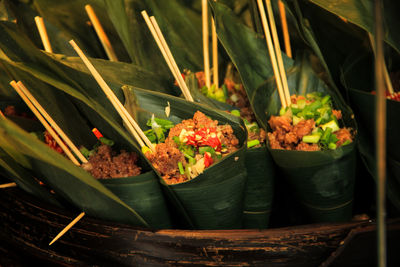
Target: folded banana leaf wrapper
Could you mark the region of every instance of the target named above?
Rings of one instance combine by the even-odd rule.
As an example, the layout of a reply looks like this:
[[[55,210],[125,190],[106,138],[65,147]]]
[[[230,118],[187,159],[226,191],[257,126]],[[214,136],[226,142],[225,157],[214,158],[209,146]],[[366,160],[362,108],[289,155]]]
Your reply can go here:
[[[130,223],[136,226],[145,226],[155,228],[171,228],[169,213],[162,192],[155,174],[148,166],[143,168],[143,174],[133,177],[110,179],[97,181],[88,173],[74,165],[69,170],[70,161],[61,156],[62,161],[58,161],[59,155],[33,136],[25,132],[4,120],[4,125],[10,127],[10,134],[12,141],[4,137],[2,146],[8,147],[7,144],[15,144],[15,149],[20,155],[19,160],[23,159],[25,168],[37,174],[44,182],[55,190],[59,194],[90,215],[100,218],[120,222]],[[78,120],[79,114],[70,101],[63,93],[21,71],[15,71],[14,74],[26,82],[24,83],[51,115],[68,134],[75,144],[91,148],[94,136],[82,117]],[[37,147],[28,146],[33,138]],[[79,127],[71,127],[71,122],[79,123]],[[68,186],[62,185],[69,180]],[[50,157],[43,159],[41,155]],[[78,132],[83,136],[77,137]],[[18,132],[18,136],[11,133]],[[14,172],[19,170],[11,168]],[[122,148],[116,144],[116,148]],[[29,149],[23,149],[25,145]],[[139,164],[146,162],[142,160]],[[52,157],[53,153],[57,156]],[[100,182],[105,186],[99,185]],[[113,207],[116,205],[121,207]],[[106,186],[109,190],[103,187]]]
[[[262,147],[255,147],[246,149],[245,156],[245,164],[247,175],[247,181],[244,195],[243,218],[243,227],[247,229],[264,229],[268,227],[272,205],[273,196],[274,190],[273,190],[275,175],[274,165],[271,156],[264,144]],[[223,102],[208,98],[199,91],[197,79],[195,77],[194,73],[185,76],[185,80],[192,95],[196,102],[203,103],[209,106],[221,110],[222,112],[231,111],[236,108]]]
[[[348,221],[351,217],[354,185],[355,179],[355,141],[349,145],[332,151],[319,151],[313,152],[278,150],[269,150],[283,177],[287,179],[297,197],[294,201],[300,201],[303,205],[307,215],[313,222],[336,221]],[[215,17],[218,37],[239,72],[251,104],[258,121],[264,129],[269,129],[267,121],[271,115],[279,114],[280,103],[275,83],[265,40],[241,23],[226,6],[216,3],[210,3]],[[283,54],[283,59],[288,78],[289,87],[292,94],[304,94],[316,91],[331,95],[336,109],[341,109],[345,126],[358,130],[350,109],[344,102],[339,93],[328,87],[317,77],[309,64],[309,56],[297,56],[295,62]]]
[[[246,181],[245,154],[245,149],[247,137],[243,122],[238,118],[226,113],[198,104],[189,102],[183,99],[164,94],[136,88],[124,86],[125,104],[129,111],[136,119],[143,129],[147,129],[146,122],[154,113],[155,117],[167,119],[176,124],[185,119],[192,118],[196,111],[200,111],[223,124],[231,124],[235,135],[239,139],[240,149],[226,156],[219,162],[206,169],[202,174],[186,182],[172,185],[167,185],[160,176],[160,181],[168,193],[175,210],[179,215],[175,218],[178,226],[200,229],[237,229],[242,228],[243,195]],[[170,105],[170,115],[166,117],[165,108]]]
[[[375,154],[376,134],[375,130],[376,126],[376,117],[375,113],[376,107],[376,96],[371,93],[375,89],[373,74],[373,59],[371,55],[355,55],[347,59],[343,68],[342,77],[342,81],[348,93],[351,102],[362,126],[359,133],[364,137],[359,139],[359,149],[365,163],[372,176],[376,179],[376,165]],[[386,133],[387,159],[387,167],[388,197],[398,210],[400,210],[400,149],[398,139],[400,135],[400,126],[398,122],[398,114],[400,114],[400,102],[392,100],[387,100],[386,105],[387,110]]]
[[[355,140],[350,144],[333,150],[321,151],[290,151],[286,150],[270,149],[272,156],[282,172],[289,182],[313,222],[324,222],[347,221],[351,219],[352,215],[352,208],[354,189],[356,160],[357,126],[354,119],[354,115],[341,98],[315,75],[309,65],[305,61],[294,66],[288,73],[288,80],[289,86],[294,94],[303,95],[316,91],[331,95],[334,108],[342,111],[342,120],[340,123],[346,127],[350,127],[354,130]],[[275,87],[275,81],[270,81],[266,86],[266,90],[271,92],[275,91],[267,103],[265,111],[266,114],[278,114],[278,100]]]

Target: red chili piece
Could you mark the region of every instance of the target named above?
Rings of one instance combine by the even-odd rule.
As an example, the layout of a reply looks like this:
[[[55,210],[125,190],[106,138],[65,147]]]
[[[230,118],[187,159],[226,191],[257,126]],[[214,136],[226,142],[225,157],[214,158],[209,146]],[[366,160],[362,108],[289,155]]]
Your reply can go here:
[[[208,146],[212,147],[215,151],[221,151],[221,142],[217,136],[217,133],[215,128],[205,128],[205,127],[195,132],[193,135],[187,136],[188,141],[186,143],[187,145],[191,145],[197,147]]]

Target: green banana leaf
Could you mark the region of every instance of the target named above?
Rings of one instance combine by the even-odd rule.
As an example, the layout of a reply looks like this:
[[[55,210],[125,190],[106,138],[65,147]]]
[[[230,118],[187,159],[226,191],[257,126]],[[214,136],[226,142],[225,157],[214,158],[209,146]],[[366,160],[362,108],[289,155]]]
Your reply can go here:
[[[90,21],[84,7],[87,3],[92,6],[120,61],[129,61],[129,58],[118,35],[109,19],[102,0],[90,0],[86,1],[74,0],[48,1],[50,0],[36,0],[28,2],[19,0],[15,1],[6,0],[8,6],[11,14],[16,17],[16,22],[21,30],[35,43],[36,47],[42,48],[43,46],[34,19],[35,15],[43,17],[46,28],[53,51],[67,55],[75,55],[74,51],[68,43],[69,40],[73,39],[80,43],[82,48],[86,50],[89,56],[99,58],[108,59],[102,46],[92,25],[88,23]]]
[[[161,29],[178,65],[181,70],[186,69],[196,70],[201,69],[203,62],[202,53],[201,16],[186,6],[182,0],[160,1],[148,0],[150,1],[128,0],[105,0],[107,11],[129,54],[133,63],[141,66],[146,69],[167,77],[171,77],[171,74],[140,12],[145,9],[150,16],[154,15]]]
[[[3,169],[2,175],[3,175],[10,179],[17,184],[20,188],[29,193],[37,197],[42,200],[54,205],[61,207],[61,205],[56,196],[51,193],[41,185],[39,183],[31,173],[25,169],[20,165],[4,150],[0,147],[0,165]]]
[[[244,198],[243,223],[243,227],[249,229],[264,229],[268,227],[270,218],[274,193],[275,168],[273,161],[269,152],[265,146],[255,148],[250,148],[246,150],[245,159],[245,164],[247,172],[247,181]]]
[[[177,123],[184,119],[192,118],[195,112],[198,110],[223,124],[227,123],[231,125],[237,138],[240,140],[240,149],[233,153],[225,157],[219,162],[208,168],[201,174],[195,178],[183,183],[172,185],[166,185],[160,176],[160,180],[168,192],[175,209],[178,209],[181,214],[174,219],[184,220],[187,215],[190,221],[186,224],[191,224],[197,229],[237,229],[242,227],[243,196],[246,180],[246,170],[244,165],[245,157],[245,148],[247,137],[247,133],[244,129],[243,122],[230,114],[218,111],[199,104],[188,102],[182,99],[159,93],[126,86],[124,88],[126,102],[125,104],[131,113],[136,119],[143,129],[146,129],[146,122],[154,113],[156,117],[165,118]],[[166,118],[165,109],[169,101],[170,107],[170,116]]]
[[[99,180],[103,185],[117,196],[130,207],[134,209],[137,213],[142,215],[145,220],[152,228],[159,229],[167,229],[172,227],[171,220],[168,208],[156,174],[152,171],[149,171],[138,176],[110,179],[101,179]]]
[[[359,54],[349,57],[343,68],[342,80],[345,87],[348,91],[348,94],[357,116],[359,117],[360,123],[364,127],[360,128],[360,132],[365,137],[359,140],[359,149],[363,157],[364,162],[373,177],[376,178],[375,143],[376,138],[375,131],[376,116],[375,115],[375,103],[376,97],[370,93],[374,89],[373,68],[373,60],[372,55]],[[399,170],[400,162],[400,148],[397,140],[400,133],[400,128],[398,122],[398,115],[400,111],[400,103],[392,100],[387,100],[386,105],[387,119],[386,123],[387,169],[388,197],[396,208],[400,210],[400,174]]]
[[[348,146],[332,151],[326,151],[308,152],[300,151],[270,150],[271,155],[283,174],[290,184],[312,221],[345,221],[351,219],[355,172],[355,141]],[[227,51],[240,74],[257,119],[265,129],[269,129],[267,122],[269,117],[279,112],[280,104],[268,56],[266,45],[261,38],[257,38],[256,34],[238,22],[229,9],[219,3],[212,3],[216,21],[218,35],[221,42]],[[331,95],[336,108],[342,110],[345,125],[357,130],[351,109],[346,105],[338,92],[325,85],[314,72],[310,60],[310,55],[304,54],[297,57],[294,66],[292,60],[285,58],[288,81],[291,93],[303,94],[313,91],[319,91]]]
[[[148,227],[148,224],[140,215],[102,185],[102,184],[81,168],[77,167],[70,161],[50,148],[40,141],[31,135],[25,132],[13,123],[3,118],[0,119],[1,142],[0,146],[5,150],[9,149],[16,150],[19,154],[23,155],[23,159],[18,162],[35,174],[41,177],[44,183],[51,187],[55,192],[66,200],[72,203],[82,211],[91,216],[107,220],[123,223],[129,223],[136,226]]]
[[[267,79],[273,77],[273,72],[265,40],[243,24],[240,21],[227,6],[211,1],[210,4],[214,14],[218,38],[224,48],[227,52],[232,62],[235,66],[239,73],[244,86],[252,108],[255,111],[256,119],[264,129],[267,129],[266,121],[266,115],[260,112],[256,110],[262,108],[264,101],[269,96],[264,96],[261,99],[256,97],[257,91],[260,86],[264,84]],[[282,53],[285,68],[287,69],[293,65],[293,61]]]
[[[372,34],[374,33],[374,20],[373,3],[372,1],[354,0],[310,0],[311,2],[328,11],[338,16],[340,16],[368,32]],[[400,20],[397,11],[399,10],[400,6],[398,1],[384,0],[383,3],[383,24],[385,28],[384,39],[390,45],[400,53],[400,32],[398,31],[398,27]]]
[[[66,134],[78,147],[82,145],[86,147],[91,147],[97,142],[96,137],[92,134],[90,134],[91,128],[72,102],[68,99],[66,94],[58,90],[34,77],[27,72],[21,70],[10,65],[6,62],[4,62],[10,72],[15,80],[21,80],[35,98]],[[10,90],[15,90],[11,87],[10,85]],[[36,123],[40,123],[37,120]],[[75,126],[79,125],[79,127]]]
[[[315,75],[310,65],[306,55],[305,54],[302,61],[297,61],[295,65],[288,74],[288,79],[289,87],[296,90],[296,94],[304,94],[316,91],[331,95],[334,107],[342,111],[343,123],[346,127],[351,127],[356,135],[354,142],[344,147],[340,147],[336,150],[311,152],[301,151],[278,150],[269,149],[276,163],[295,191],[310,217],[312,221],[316,222],[335,221],[347,221],[351,219],[352,213],[352,205],[354,190],[356,160],[357,126],[352,111],[344,102],[342,98],[335,90],[330,88]],[[265,114],[279,114],[279,105],[275,105],[279,100],[276,94],[265,102]],[[273,82],[270,82],[263,90],[270,92],[275,90]]]
[[[136,143],[127,133],[122,125],[122,121],[117,113],[101,91],[94,79],[88,74],[79,70],[82,66],[77,63],[73,63],[78,69],[70,68],[67,63],[69,59],[56,61],[57,57],[52,57],[34,47],[29,39],[20,33],[16,28],[14,24],[7,22],[0,22],[0,29],[1,34],[0,47],[0,62],[4,62],[13,67],[19,69],[65,93],[92,124],[97,128],[106,136],[114,140],[118,140],[126,147],[138,150]],[[101,74],[103,68],[109,80],[108,83],[115,93],[122,101],[123,97],[120,87],[122,82],[128,79],[135,85],[142,86],[146,88],[152,86],[159,88],[164,86],[153,81],[160,81],[155,75],[147,71],[140,71],[140,67],[131,67],[129,64],[96,60],[95,65]],[[122,80],[118,80],[118,69],[121,69],[123,76]],[[139,70],[131,74],[129,79],[129,69]]]
[[[268,227],[273,195],[273,188],[275,176],[274,165],[271,157],[265,146],[258,148],[250,148],[245,151],[245,164],[247,172],[247,180],[244,198],[243,217],[243,228],[252,229],[256,228],[260,229],[264,229]],[[226,103],[205,97],[199,90],[197,80],[193,72],[185,77],[186,82],[191,93],[196,102],[202,103],[210,107],[218,109],[223,112],[227,111],[231,111],[236,108]]]
[[[343,20],[342,18],[323,9],[309,1],[301,1],[295,0],[292,5],[292,9],[297,21],[296,29],[297,27],[302,40],[297,40],[296,44],[306,46],[313,51],[318,58],[325,73],[326,77],[322,77],[331,87],[341,86],[340,79],[341,68],[348,55],[356,51],[369,49],[367,36],[365,31],[353,24]],[[291,33],[291,40],[298,38]]]

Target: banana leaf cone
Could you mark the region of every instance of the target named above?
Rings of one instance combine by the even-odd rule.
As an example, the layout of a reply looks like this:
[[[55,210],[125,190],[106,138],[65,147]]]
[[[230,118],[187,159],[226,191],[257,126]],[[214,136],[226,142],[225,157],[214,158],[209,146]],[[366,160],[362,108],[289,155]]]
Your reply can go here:
[[[260,147],[246,149],[245,156],[245,164],[247,175],[247,181],[244,196],[243,219],[243,227],[247,229],[264,229],[268,227],[273,197],[273,190],[275,174],[273,161],[268,151],[265,146]],[[211,107],[224,111],[231,111],[235,109],[232,105],[209,98],[205,97],[200,91],[197,80],[194,73],[185,76],[185,80],[192,95],[196,102],[203,103]]]
[[[246,181],[245,154],[245,148],[247,137],[243,122],[238,118],[227,113],[212,109],[200,104],[192,103],[176,97],[146,90],[124,86],[125,100],[125,105],[144,130],[147,121],[154,113],[155,117],[168,119],[176,124],[185,119],[192,118],[196,111],[200,111],[223,124],[231,124],[235,135],[239,139],[240,149],[226,156],[219,162],[206,169],[202,174],[186,182],[170,185],[166,184],[160,176],[160,180],[170,199],[176,214],[174,219],[178,227],[189,227],[199,229],[237,229],[242,228],[243,202],[243,195]],[[166,117],[165,108],[170,105],[170,115]]]
[[[303,60],[299,60],[295,65],[288,73],[288,82],[291,89],[291,94],[298,94],[303,95],[317,91],[331,96],[334,108],[342,111],[342,116],[345,127],[351,127],[354,131],[355,136],[353,142],[348,145],[340,147],[334,150],[318,151],[294,151],[274,149],[269,149],[274,160],[292,188],[297,198],[301,203],[312,222],[336,222],[347,221],[351,219],[355,179],[357,133],[357,126],[352,111],[344,102],[340,95],[328,86],[314,74],[306,55],[304,55]],[[260,92],[268,93],[272,96],[268,99],[266,107],[266,114],[278,114],[280,106],[279,101],[275,87],[275,82],[271,79]]]
[[[53,150],[43,143],[8,120],[1,117],[0,124],[0,129],[1,133],[0,146],[6,151],[13,151],[13,157],[18,159],[18,163],[38,177],[47,185],[53,189],[57,195],[61,196],[65,200],[71,203],[81,211],[84,211],[87,215],[106,220],[122,223],[127,223],[137,227],[156,228],[168,228],[170,224],[168,213],[164,212],[167,210],[159,185],[154,183],[158,183],[152,171],[148,170],[143,174],[135,177],[129,178],[125,181],[122,179],[116,182],[131,188],[124,190],[118,189],[118,186],[107,184],[111,190],[107,189],[102,183],[95,179],[87,172],[81,168],[76,166],[68,159]],[[134,202],[126,203],[111,191],[113,190],[117,193],[123,193],[122,198],[126,199],[127,195],[132,194],[131,197],[138,200]],[[134,209],[138,206],[141,211],[147,211],[144,215],[146,219]],[[138,178],[132,182],[133,178]]]
[[[108,179],[98,179],[103,185],[117,196],[125,203],[141,215],[148,222],[150,226],[156,229],[167,229],[171,228],[171,220],[167,205],[156,174],[152,171],[148,171],[140,175],[128,177]]]
[[[349,57],[346,62],[342,75],[342,81],[346,88],[351,102],[357,115],[360,117],[360,123],[363,127],[360,130],[364,137],[359,141],[359,148],[365,164],[373,177],[376,178],[375,153],[375,124],[376,120],[375,111],[375,103],[376,97],[371,93],[374,87],[373,74],[373,61],[372,57],[365,55],[358,55],[353,57]],[[388,194],[389,198],[396,208],[400,210],[400,149],[398,139],[400,135],[400,126],[398,122],[398,114],[400,114],[400,103],[393,100],[387,100],[386,104],[387,112],[387,133],[386,137],[387,147],[387,166]],[[362,79],[356,77],[365,77]]]
[[[245,164],[247,172],[247,181],[244,198],[243,227],[247,229],[264,229],[268,228],[272,206],[274,191],[275,167],[271,156],[265,145],[261,147],[247,149],[245,155]]]

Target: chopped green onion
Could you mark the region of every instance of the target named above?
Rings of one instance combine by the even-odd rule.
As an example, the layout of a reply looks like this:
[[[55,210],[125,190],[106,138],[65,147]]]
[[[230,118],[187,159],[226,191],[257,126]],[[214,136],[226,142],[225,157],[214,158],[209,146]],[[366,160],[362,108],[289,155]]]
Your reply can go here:
[[[329,122],[322,125],[321,124],[321,128],[325,131],[327,128],[331,128],[332,130],[332,132],[334,132],[340,129],[336,121],[334,120],[333,120],[329,121]]]
[[[189,157],[188,160],[189,160],[189,164],[194,165],[196,162],[195,158],[191,157]]]
[[[330,95],[327,95],[323,97],[321,101],[321,102],[323,105],[327,103],[330,99]]]
[[[350,144],[352,142],[350,140],[346,140],[342,145],[343,146]]]
[[[328,141],[332,132],[332,128],[330,128],[328,127],[324,132],[322,136],[321,137],[321,142],[326,144],[327,142],[328,144]]]
[[[318,108],[322,107],[322,105],[321,101],[317,100],[315,101],[309,105],[310,110],[313,111],[317,110]]]
[[[180,174],[183,174],[181,175],[185,174],[185,171],[183,167],[182,162],[178,162],[178,166]]]
[[[80,150],[80,151],[85,158],[89,158],[90,154],[91,154],[89,150],[85,147],[81,147]]]
[[[151,153],[151,149],[146,146],[143,146],[141,149],[142,153],[144,154],[150,151]]]
[[[301,100],[297,100],[297,104],[299,109],[304,109],[306,105],[306,100],[304,99],[299,99]]]
[[[236,94],[232,94],[230,97],[231,100],[236,103],[239,99],[237,95]]]
[[[282,116],[286,113],[286,108],[282,107],[280,110],[279,115]]]
[[[104,137],[100,137],[99,140],[101,143],[109,146],[113,146],[114,145],[114,141],[106,138]]]
[[[247,142],[247,147],[250,148],[260,144],[259,140],[257,139],[253,140]]]
[[[328,146],[328,148],[333,150],[337,148],[337,145],[334,143],[329,143]]]
[[[212,155],[216,154],[215,153],[215,151],[212,147],[208,146],[203,146],[205,147],[199,147],[199,153],[202,154],[206,154],[204,153],[208,152]]]
[[[293,116],[293,125],[297,125],[302,119],[303,121],[303,118],[297,116]]]
[[[310,135],[307,135],[303,136],[302,141],[306,143],[318,143],[319,139],[320,141],[321,136],[318,134],[314,134]]]
[[[231,114],[235,116],[240,117],[241,115],[239,110],[234,109],[234,110],[231,111]]]

